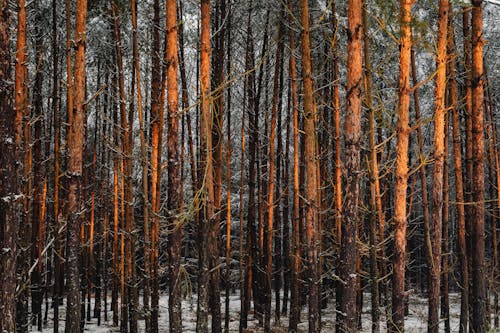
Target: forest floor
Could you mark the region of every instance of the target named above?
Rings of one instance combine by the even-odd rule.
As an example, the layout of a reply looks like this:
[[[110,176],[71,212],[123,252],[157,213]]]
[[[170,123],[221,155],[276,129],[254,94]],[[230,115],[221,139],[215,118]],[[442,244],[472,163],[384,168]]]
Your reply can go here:
[[[408,332],[427,332],[427,299],[418,295],[410,295],[409,314],[404,322]],[[182,305],[183,309],[183,331],[190,333],[196,331],[196,296],[184,300]],[[94,318],[85,324],[85,332],[94,332],[98,333],[119,332],[119,327],[112,327],[112,312],[109,310],[107,323],[103,319],[101,326],[97,326],[97,319]],[[450,324],[451,332],[457,332],[459,324],[460,300],[460,296],[455,293],[450,293]],[[230,295],[230,332],[238,332],[239,326],[240,298],[238,294]],[[322,332],[335,332],[335,307],[333,299],[322,313]],[[362,317],[362,328],[358,331],[362,333],[371,332],[371,323],[370,294],[366,293],[363,298],[364,302]],[[159,332],[168,332],[168,296],[165,295],[160,298],[160,311]],[[278,324],[272,317],[272,333],[283,333],[287,332],[288,322],[288,317],[283,317]],[[253,315],[250,315],[249,322],[248,333],[258,333],[265,332],[259,326]],[[307,332],[307,308],[302,309],[302,322],[299,326],[298,333]],[[53,332],[53,313],[49,310],[48,323],[44,328],[43,333],[49,333]],[[386,332],[385,309],[381,307],[381,332]],[[64,332],[64,306],[60,307],[60,332]],[[221,297],[222,313],[224,319],[224,308],[225,296]],[[139,321],[140,332],[144,332],[144,320]],[[441,320],[440,331],[444,331],[444,320]],[[108,307],[111,301],[112,300],[108,300]],[[35,326],[31,328],[35,332]]]

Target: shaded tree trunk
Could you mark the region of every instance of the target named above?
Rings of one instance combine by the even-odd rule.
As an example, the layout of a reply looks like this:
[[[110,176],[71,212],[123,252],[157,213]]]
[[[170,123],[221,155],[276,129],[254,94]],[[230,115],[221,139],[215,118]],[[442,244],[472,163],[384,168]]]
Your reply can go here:
[[[81,309],[80,306],[81,302],[79,290],[80,288],[79,260],[80,252],[80,244],[79,237],[81,222],[78,214],[82,211],[81,188],[82,165],[84,137],[85,95],[85,40],[87,5],[87,0],[77,0],[76,5],[75,41],[76,47],[74,66],[74,78],[68,77],[68,81],[74,79],[74,102],[68,138],[69,157],[68,166],[68,170],[70,178],[69,189],[68,211],[69,215],[68,224],[67,263],[68,268],[67,273],[67,301],[66,324],[65,328],[67,333],[80,332]]]
[[[340,331],[354,332],[358,325],[358,317],[356,313],[356,290],[357,274],[356,269],[357,255],[357,227],[360,216],[359,211],[360,180],[361,172],[360,156],[361,108],[361,94],[363,59],[362,44],[363,38],[362,15],[362,0],[348,0],[348,33],[350,37],[348,41],[348,56],[350,60],[347,71],[347,96],[346,115],[344,132],[346,149],[345,156],[345,168],[347,173],[346,186],[346,193],[343,205],[343,216],[341,236],[340,263],[340,277],[342,285],[340,308]]]
[[[2,154],[0,154],[0,199],[0,246],[3,250],[0,259],[0,268],[3,273],[0,280],[0,332],[16,332],[16,285],[17,279],[16,270],[18,225],[17,208],[18,203],[14,196],[18,190],[18,178],[13,175],[19,175],[19,168],[15,166],[19,156],[19,146],[17,139],[20,135],[16,117],[16,113],[21,112],[12,105],[12,85],[8,83],[11,79],[11,65],[9,27],[10,21],[10,14],[7,0],[2,0],[0,4],[0,107],[2,111],[0,115],[0,129],[2,144]],[[16,88],[18,84],[16,75]]]
[[[471,328],[473,332],[486,332],[489,327],[489,322],[487,319],[487,309],[486,285],[485,278],[486,274],[485,265],[485,235],[484,216],[485,212],[484,201],[484,191],[485,187],[484,180],[484,112],[483,108],[484,96],[484,86],[483,49],[484,40],[483,37],[483,28],[481,0],[474,0],[472,11],[472,139],[472,187],[474,190],[472,194],[473,207],[472,210],[472,254],[472,315]]]

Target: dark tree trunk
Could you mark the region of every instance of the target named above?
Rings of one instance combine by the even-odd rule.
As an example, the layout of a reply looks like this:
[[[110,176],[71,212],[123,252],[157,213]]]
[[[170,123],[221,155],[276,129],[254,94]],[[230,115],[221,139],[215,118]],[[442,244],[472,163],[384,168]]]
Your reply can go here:
[[[16,166],[16,161],[19,157],[19,147],[16,141],[16,111],[13,106],[12,101],[13,88],[11,84],[11,74],[10,39],[9,34],[10,14],[7,0],[1,0],[0,5],[0,110],[0,129],[2,145],[2,154],[0,154],[0,199],[0,246],[3,250],[0,259],[0,269],[2,273],[0,281],[0,332],[16,332],[16,287],[17,277],[16,272],[18,223],[16,207],[18,203],[14,197],[18,190],[18,177],[13,177],[20,171]]]

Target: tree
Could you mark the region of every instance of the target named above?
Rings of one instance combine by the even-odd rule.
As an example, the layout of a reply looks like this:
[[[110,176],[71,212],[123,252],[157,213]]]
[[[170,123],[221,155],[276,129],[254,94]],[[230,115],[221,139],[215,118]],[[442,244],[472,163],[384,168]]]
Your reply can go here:
[[[484,216],[485,212],[484,201],[484,191],[485,187],[484,180],[484,112],[483,108],[484,96],[484,89],[483,40],[482,4],[482,0],[474,0],[472,11],[472,144],[472,162],[473,166],[472,179],[472,198],[473,202],[472,239],[472,313],[471,328],[473,332],[484,332],[488,330],[489,322],[486,318],[487,308],[486,286],[485,279],[486,274],[485,267],[485,235]]]
[[[169,304],[169,314],[170,330],[173,332],[181,332],[182,326],[180,270],[180,254],[182,239],[182,223],[180,219],[180,212],[182,197],[180,193],[180,189],[182,185],[180,179],[180,163],[178,149],[179,106],[178,95],[178,49],[177,44],[178,40],[177,27],[177,0],[168,0],[166,4],[166,27],[167,35],[166,39],[167,43],[166,51],[167,61],[167,84],[168,98],[167,102],[168,114],[168,134],[167,141],[169,161],[168,166],[168,187],[169,191],[168,195],[167,208],[169,216],[169,227],[170,231],[169,244],[170,269]]]
[[[79,214],[82,209],[81,190],[82,167],[84,131],[85,79],[85,52],[86,30],[87,0],[77,0],[76,7],[75,37],[76,49],[74,63],[74,78],[69,77],[68,80],[73,80],[74,84],[74,102],[68,138],[69,157],[68,168],[70,178],[69,189],[68,212],[69,216],[68,223],[67,264],[68,268],[67,273],[67,301],[66,324],[65,328],[67,333],[81,331],[80,322],[81,317],[80,280],[79,270],[80,242],[79,238],[81,221]]]
[[[432,203],[432,222],[429,229],[429,237],[431,241],[430,253],[429,254],[429,306],[428,329],[430,333],[437,333],[439,329],[439,301],[441,277],[442,230],[443,216],[443,187],[445,155],[445,118],[446,114],[445,105],[446,75],[446,70],[447,54],[446,50],[449,4],[448,0],[439,0],[439,11],[437,49],[436,68],[436,78],[434,98],[434,159],[433,172]]]
[[[198,227],[199,266],[198,285],[197,331],[197,332],[208,333],[208,303],[209,297],[208,284],[210,275],[207,255],[209,247],[207,240],[209,231],[211,226],[214,222],[214,199],[213,176],[212,145],[212,137],[210,134],[212,130],[211,100],[210,91],[210,55],[211,51],[210,36],[210,0],[201,0],[201,26],[200,49],[200,78],[201,100],[200,131],[200,151],[198,171],[199,173],[198,179],[203,180],[199,185],[200,197],[197,208],[201,215]]]
[[[398,108],[396,160],[394,198],[394,230],[395,236],[394,245],[392,299],[392,321],[390,329],[393,332],[400,332],[404,331],[404,305],[406,296],[405,289],[406,242],[407,217],[406,214],[406,203],[408,180],[409,111],[410,97],[410,65],[412,38],[411,35],[411,8],[414,0],[400,0],[400,44],[399,67],[399,85]]]
[[[363,37],[362,14],[363,7],[361,0],[349,0],[348,5],[348,54],[349,60],[347,71],[347,93],[346,116],[344,128],[345,138],[345,168],[347,172],[345,196],[343,204],[340,258],[340,277],[342,285],[340,308],[341,313],[340,331],[352,332],[357,329],[356,298],[356,290],[357,276],[356,272],[357,250],[357,229],[359,217],[360,174],[361,168],[360,148],[361,116],[361,94],[363,59],[363,51],[362,47]]]
[[[308,2],[305,0],[300,0],[302,32],[302,69],[304,96],[304,118],[305,140],[306,180],[306,227],[307,253],[309,276],[309,281],[308,285],[309,291],[309,332],[320,332],[318,292],[319,279],[318,272],[318,229],[319,189],[317,175],[316,144],[317,146],[316,133],[316,110],[314,104],[312,73],[310,30],[309,23],[309,13]]]
[[[0,282],[0,332],[14,332],[16,328],[16,301],[15,297],[17,277],[16,272],[18,223],[16,206],[17,206],[16,194],[18,189],[17,178],[11,176],[17,174],[16,160],[19,156],[19,146],[16,141],[16,111],[12,104],[12,86],[9,82],[11,73],[10,40],[9,33],[10,15],[8,1],[0,1],[0,110],[0,134],[2,142],[2,153],[0,157],[0,201],[0,246],[3,250],[0,259],[0,268],[3,273]]]

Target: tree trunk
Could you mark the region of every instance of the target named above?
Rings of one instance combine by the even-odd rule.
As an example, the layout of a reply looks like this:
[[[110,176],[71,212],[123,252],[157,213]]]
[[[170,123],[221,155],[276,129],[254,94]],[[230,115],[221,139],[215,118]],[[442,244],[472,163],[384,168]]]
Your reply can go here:
[[[484,182],[484,113],[483,109],[484,93],[483,44],[484,44],[481,0],[474,0],[472,11],[472,149],[472,162],[473,166],[472,179],[472,187],[474,190],[472,194],[473,207],[472,232],[472,318],[471,327],[473,332],[486,332],[489,328],[489,322],[486,317],[486,301],[487,303],[485,276],[486,276],[485,263],[485,257],[484,194],[485,185]]]
[[[276,51],[276,61],[274,74],[273,91],[273,100],[271,114],[268,157],[269,157],[268,179],[267,202],[267,236],[265,244],[267,249],[265,251],[266,255],[265,266],[266,277],[265,308],[265,330],[270,331],[271,310],[272,288],[273,266],[273,228],[275,208],[274,196],[275,192],[275,151],[277,112],[279,93],[279,82],[281,58],[283,54],[283,43],[281,42],[282,30],[281,24],[278,28],[278,45]]]
[[[17,146],[21,153],[18,157],[23,159],[22,174],[20,169],[19,174],[21,181],[19,181],[19,190],[24,187],[24,194],[28,193],[26,189],[28,185],[28,180],[26,176],[29,172],[27,170],[29,163],[26,163],[29,158],[29,149],[26,149],[30,142],[23,142],[23,135],[29,128],[28,86],[27,67],[26,22],[26,15],[25,0],[18,1],[17,24],[17,34],[14,97],[15,95],[15,141]],[[27,332],[28,328],[28,293],[27,289],[28,281],[29,258],[27,254],[27,249],[29,248],[30,226],[26,211],[23,211],[21,221],[23,227],[19,229],[20,246],[20,250],[17,256],[17,271],[20,277],[18,282],[22,287],[19,294],[16,298],[16,328],[18,332]],[[29,195],[26,195],[22,200],[24,210]],[[5,5],[4,10],[8,10]],[[10,75],[10,73],[5,73],[5,75]]]
[[[182,185],[180,179],[180,166],[178,146],[179,109],[178,90],[178,48],[177,44],[178,40],[177,25],[177,0],[168,0],[166,4],[166,21],[167,41],[166,53],[167,59],[167,85],[168,131],[167,143],[169,160],[168,167],[168,189],[167,202],[169,237],[170,280],[169,291],[169,315],[170,331],[179,333],[182,329],[181,295],[180,264],[180,257],[182,245],[182,225],[179,217],[182,198],[180,191]]]
[[[434,154],[432,198],[432,223],[430,223],[429,234],[431,245],[429,253],[429,292],[428,333],[437,333],[439,329],[439,300],[441,276],[441,265],[443,205],[443,185],[445,150],[445,113],[446,67],[446,51],[448,18],[449,4],[448,0],[439,0],[439,11],[437,45],[436,76],[434,98]]]
[[[79,215],[82,210],[81,190],[82,164],[84,139],[85,93],[85,52],[87,0],[77,0],[76,5],[76,12],[75,35],[74,40],[76,47],[74,66],[74,78],[68,77],[68,80],[74,80],[74,102],[68,138],[69,159],[68,164],[68,171],[70,176],[68,209],[69,217],[68,223],[67,264],[68,268],[67,285],[67,301],[66,324],[65,328],[67,333],[80,332],[81,308],[80,306],[81,302],[79,290],[80,286],[79,264],[80,248],[79,236],[81,223]]]
[[[466,222],[465,221],[464,194],[462,160],[461,137],[460,133],[461,127],[458,106],[458,90],[456,78],[455,61],[455,56],[454,31],[451,27],[453,26],[452,21],[452,17],[450,14],[449,37],[448,52],[450,57],[449,62],[449,83],[450,105],[452,109],[453,137],[453,146],[454,164],[456,193],[458,234],[457,232],[460,266],[460,274],[461,304],[459,333],[463,333],[467,332],[468,322],[469,292],[469,274],[467,262]]]
[[[340,275],[342,286],[340,307],[341,311],[340,320],[340,331],[355,332],[358,324],[356,310],[356,287],[357,275],[356,271],[357,251],[357,228],[359,217],[359,202],[361,169],[360,160],[361,116],[361,93],[363,60],[362,45],[363,38],[362,17],[362,0],[348,0],[348,33],[350,37],[348,41],[348,54],[349,60],[347,74],[347,106],[344,132],[346,141],[345,164],[347,175],[345,200],[343,204],[343,216],[341,236],[340,262],[341,266]]]
[[[300,321],[300,290],[299,281],[300,275],[301,249],[299,224],[300,216],[300,209],[299,162],[299,118],[297,85],[296,62],[294,54],[296,49],[293,29],[289,29],[289,34],[290,50],[291,48],[289,63],[289,72],[291,84],[291,91],[293,115],[293,149],[294,153],[293,158],[293,206],[292,229],[292,244],[291,248],[292,264],[291,308],[288,332],[293,332],[297,331],[297,326]],[[288,0],[288,21],[291,25],[293,14],[292,0]]]
[[[414,0],[400,0],[400,45],[399,68],[399,90],[397,132],[396,163],[395,176],[394,201],[394,219],[395,239],[393,265],[392,308],[392,320],[390,331],[395,332],[404,332],[405,299],[406,297],[405,290],[406,243],[407,216],[406,215],[406,200],[408,181],[408,158],[409,130],[410,78],[410,65],[412,38],[411,35],[411,8]]]
[[[16,109],[12,104],[12,85],[8,83],[11,79],[11,66],[9,29],[10,19],[10,14],[7,0],[2,0],[0,4],[0,107],[2,111],[0,115],[0,131],[2,139],[2,154],[0,154],[0,199],[0,246],[3,250],[0,259],[0,268],[3,273],[0,282],[0,332],[16,332],[16,286],[17,278],[16,271],[18,227],[17,208],[18,203],[14,196],[18,190],[18,177],[14,177],[20,171],[15,162],[19,157],[19,145],[16,138],[20,137],[18,122],[15,112],[19,113],[16,93]],[[16,75],[16,88],[18,84]]]
[[[209,254],[209,245],[207,240],[209,237],[210,227],[214,222],[214,199],[213,176],[212,145],[212,122],[210,88],[210,55],[211,51],[210,36],[210,0],[201,0],[201,27],[200,50],[200,78],[201,100],[200,135],[200,155],[198,171],[199,175],[198,179],[203,179],[203,183],[200,184],[201,196],[199,203],[201,216],[198,227],[199,261],[198,290],[197,332],[204,333],[208,333],[209,291],[209,279],[210,277],[208,252]]]
[[[370,155],[368,168],[370,171],[370,202],[371,208],[369,238],[370,240],[370,257],[371,301],[372,328],[372,332],[376,333],[380,332],[380,312],[379,279],[377,249],[379,247],[378,226],[384,224],[384,216],[381,202],[378,160],[376,144],[376,131],[375,108],[373,104],[373,76],[370,55],[370,40],[368,30],[367,5],[365,0],[363,6],[364,58],[365,71],[364,74],[365,91],[366,95],[365,99],[365,103],[369,111],[368,121],[369,123],[369,137]]]
[[[161,175],[161,161],[162,149],[161,145],[163,130],[163,104],[162,100],[163,96],[161,87],[162,79],[160,51],[160,5],[159,0],[154,0],[153,37],[152,76],[151,107],[151,124],[152,122],[151,134],[151,201],[153,221],[151,232],[151,287],[152,291],[151,298],[151,332],[158,333],[159,303],[159,281],[158,277],[159,265],[159,227]]]

